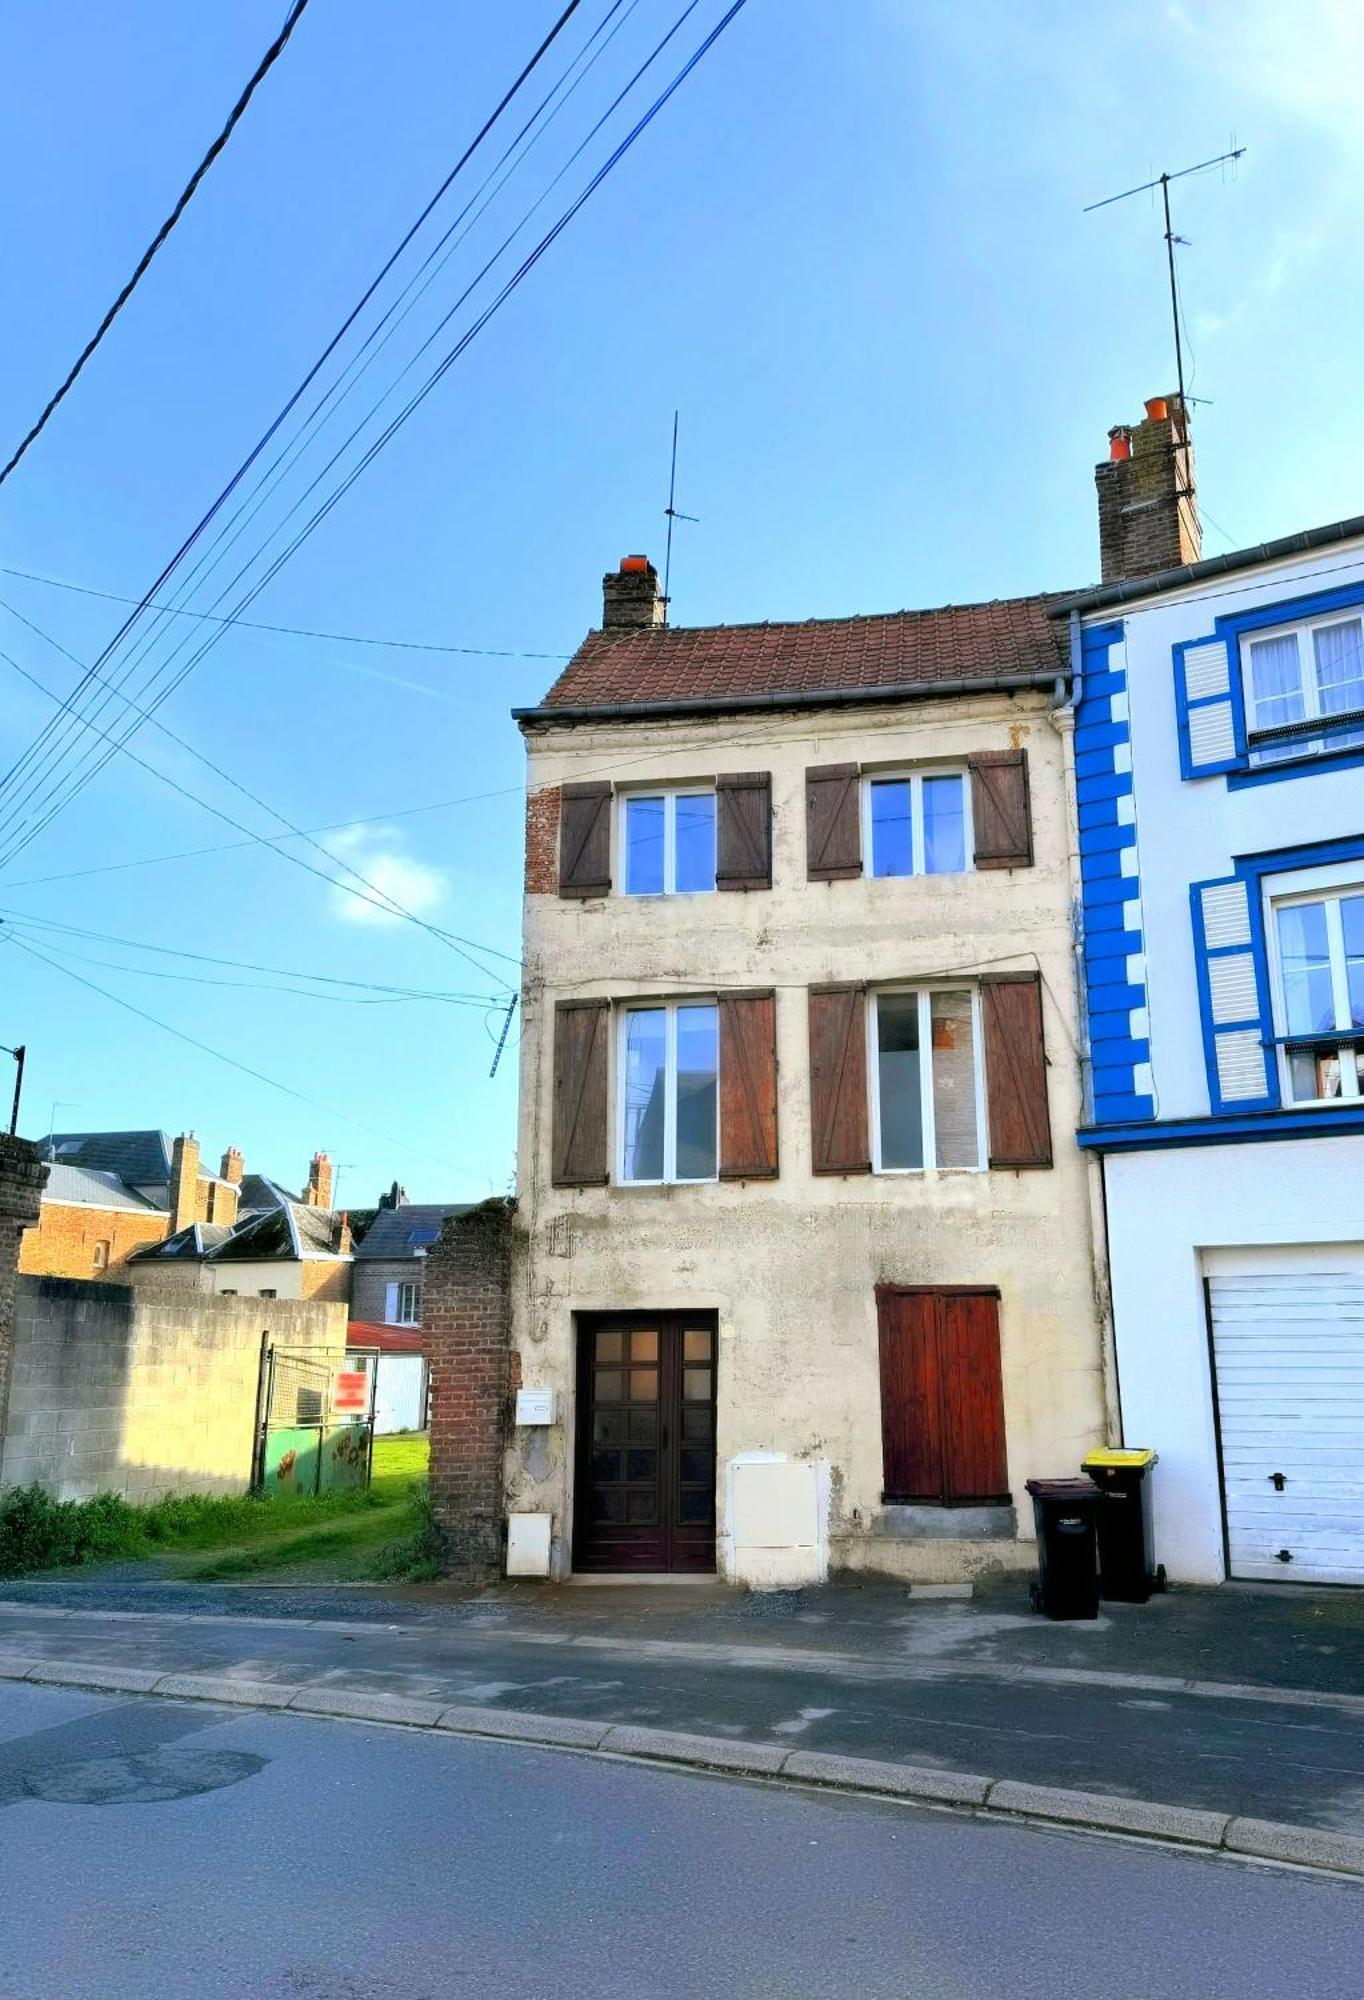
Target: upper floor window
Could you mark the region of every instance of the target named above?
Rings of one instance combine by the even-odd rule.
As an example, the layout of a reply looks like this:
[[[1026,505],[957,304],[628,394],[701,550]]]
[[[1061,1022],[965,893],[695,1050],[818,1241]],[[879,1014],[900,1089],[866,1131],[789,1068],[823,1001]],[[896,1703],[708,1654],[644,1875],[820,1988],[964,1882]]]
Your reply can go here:
[[[1364,744],[1364,617],[1336,614],[1310,620],[1292,627],[1242,637],[1242,658],[1246,689],[1250,761],[1253,766]],[[1359,727],[1332,725],[1331,717],[1359,717]]]
[[[977,1168],[981,1167],[984,1100],[977,995],[971,990],[890,989],[870,995],[871,1161],[874,1172],[897,1172],[939,1168]]]
[[[1277,1003],[1286,1099],[1295,1104],[1327,1103],[1364,1096],[1360,1049],[1364,1039],[1364,879],[1272,901],[1272,934],[1277,965]]]
[[[621,839],[624,892],[633,895],[679,894],[716,890],[716,798],[713,789],[659,791],[625,795],[621,803]]]
[[[625,1009],[621,1019],[619,1135],[620,1179],[635,1183],[705,1181],[718,1177],[719,1009],[713,1002],[671,1002]]]
[[[400,1281],[389,1284],[386,1289],[386,1319],[389,1324],[416,1325],[420,1324],[420,1285],[415,1281]]]
[[[900,775],[876,776],[863,782],[864,848],[869,857],[869,873],[878,877],[965,872],[971,848],[969,790],[964,773],[927,771]]]

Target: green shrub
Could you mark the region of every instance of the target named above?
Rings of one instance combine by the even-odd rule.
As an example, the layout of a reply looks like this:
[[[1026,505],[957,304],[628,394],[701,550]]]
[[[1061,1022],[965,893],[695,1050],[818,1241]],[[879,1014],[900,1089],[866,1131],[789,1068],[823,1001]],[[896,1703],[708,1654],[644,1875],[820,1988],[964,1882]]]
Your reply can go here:
[[[38,1485],[0,1492],[0,1577],[16,1576],[32,1570],[87,1563],[123,1555],[140,1556],[147,1550],[140,1512],[117,1495],[106,1493],[84,1502],[55,1500]]]
[[[434,1581],[445,1572],[445,1537],[434,1513],[428,1482],[420,1481],[412,1484],[407,1501],[408,1530],[383,1551],[371,1574],[375,1580],[416,1583]]]

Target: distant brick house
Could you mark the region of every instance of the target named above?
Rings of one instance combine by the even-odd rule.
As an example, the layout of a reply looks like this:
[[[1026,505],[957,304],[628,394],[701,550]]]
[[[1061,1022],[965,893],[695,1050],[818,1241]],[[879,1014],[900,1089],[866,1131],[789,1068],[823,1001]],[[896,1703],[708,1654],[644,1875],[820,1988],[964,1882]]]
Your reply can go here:
[[[389,1326],[415,1327],[421,1325],[424,1268],[428,1251],[438,1241],[445,1219],[466,1213],[468,1204],[417,1204],[408,1202],[404,1190],[395,1183],[389,1193],[385,1195],[355,1248],[351,1301],[352,1319]]]

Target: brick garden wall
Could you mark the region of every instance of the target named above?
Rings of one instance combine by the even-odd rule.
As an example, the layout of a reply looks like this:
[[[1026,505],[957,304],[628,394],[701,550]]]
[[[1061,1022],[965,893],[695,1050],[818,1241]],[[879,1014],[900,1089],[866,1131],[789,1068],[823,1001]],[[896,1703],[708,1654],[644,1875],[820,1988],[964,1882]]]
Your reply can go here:
[[[445,1540],[448,1568],[461,1575],[497,1578],[502,1571],[503,1456],[510,1425],[511,1400],[509,1266],[513,1202],[500,1198],[446,1221],[440,1240],[428,1250],[423,1279],[423,1323],[430,1364],[431,1493],[433,1509]]]
[[[39,1218],[42,1189],[48,1178],[48,1168],[40,1159],[36,1145],[18,1138],[0,1134],[0,1449],[3,1445],[12,1353],[14,1299],[21,1242],[24,1229]]]

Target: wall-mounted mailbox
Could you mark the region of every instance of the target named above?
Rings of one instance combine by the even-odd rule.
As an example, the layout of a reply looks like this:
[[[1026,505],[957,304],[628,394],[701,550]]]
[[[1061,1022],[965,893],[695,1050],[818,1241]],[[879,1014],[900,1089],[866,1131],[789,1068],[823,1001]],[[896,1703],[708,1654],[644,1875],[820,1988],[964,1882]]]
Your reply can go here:
[[[521,1388],[516,1394],[515,1421],[518,1426],[552,1426],[556,1421],[556,1390],[550,1389]]]

